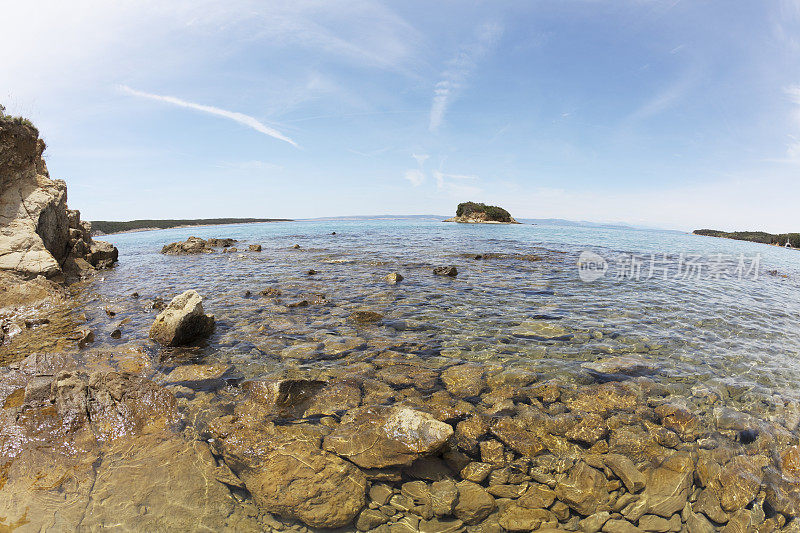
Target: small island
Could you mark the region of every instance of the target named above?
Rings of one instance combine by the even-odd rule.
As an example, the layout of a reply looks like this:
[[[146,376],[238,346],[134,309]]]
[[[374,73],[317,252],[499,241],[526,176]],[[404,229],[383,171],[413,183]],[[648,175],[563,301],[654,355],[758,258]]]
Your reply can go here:
[[[490,206],[482,203],[468,202],[458,204],[455,217],[446,220],[443,222],[474,223],[507,224],[520,224],[510,214],[507,210],[497,206]]]

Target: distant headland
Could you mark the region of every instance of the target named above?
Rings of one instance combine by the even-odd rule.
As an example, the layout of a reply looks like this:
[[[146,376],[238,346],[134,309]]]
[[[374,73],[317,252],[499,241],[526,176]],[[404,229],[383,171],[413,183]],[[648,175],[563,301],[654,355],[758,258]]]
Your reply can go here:
[[[717,237],[754,242],[779,246],[785,246],[791,248],[800,248],[800,233],[771,234],[766,232],[746,231],[726,232],[718,230],[708,229],[698,229],[692,233],[699,235]]]
[[[270,222],[282,222],[291,221],[291,219],[267,219],[245,218],[215,218],[213,219],[187,219],[143,220],[121,221],[92,221],[91,223],[94,235],[98,235],[160,229],[213,225],[236,224]]]
[[[472,223],[516,224],[520,224],[510,214],[507,210],[497,206],[490,206],[482,203],[468,202],[458,204],[455,217],[445,220],[445,222]]]

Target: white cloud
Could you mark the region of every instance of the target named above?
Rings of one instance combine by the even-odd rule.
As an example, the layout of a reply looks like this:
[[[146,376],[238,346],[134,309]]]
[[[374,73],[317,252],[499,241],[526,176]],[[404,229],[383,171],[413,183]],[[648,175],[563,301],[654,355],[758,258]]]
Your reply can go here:
[[[242,113],[230,111],[216,107],[189,102],[172,96],[159,95],[136,90],[122,84],[119,89],[128,94],[195,110],[209,114],[223,117],[234,121],[251,128],[259,132],[292,145],[298,147],[297,143],[273,128],[265,125],[253,117]]]
[[[424,173],[420,170],[407,170],[404,175],[404,179],[408,180],[414,187],[418,187],[425,181],[425,177]]]
[[[435,86],[429,121],[429,129],[434,132],[441,126],[448,108],[464,87],[468,79],[475,69],[478,61],[484,57],[496,44],[500,37],[503,30],[499,24],[486,24],[479,29],[476,41],[462,48],[456,56],[449,63],[447,69],[443,72],[440,80]]]
[[[412,156],[417,162],[421,169],[423,167],[425,162],[431,157],[427,154],[412,154]]]

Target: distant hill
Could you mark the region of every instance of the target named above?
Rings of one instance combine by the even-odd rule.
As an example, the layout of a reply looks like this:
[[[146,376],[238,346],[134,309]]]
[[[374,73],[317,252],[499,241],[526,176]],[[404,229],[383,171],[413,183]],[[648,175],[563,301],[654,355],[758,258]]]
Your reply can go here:
[[[304,219],[298,219],[298,221],[350,221],[373,220],[434,220],[439,221],[446,217],[442,215],[355,215],[351,216],[345,216],[323,217]]]
[[[800,233],[773,234],[757,231],[746,231],[726,232],[718,230],[706,229],[694,230],[694,234],[699,235],[725,238],[775,245],[784,246],[788,241],[793,248],[800,248]]]
[[[179,227],[250,223],[267,222],[292,221],[290,219],[266,219],[244,218],[218,218],[214,219],[176,219],[154,220],[112,221],[91,221],[93,234],[105,234],[154,229],[165,229]]]

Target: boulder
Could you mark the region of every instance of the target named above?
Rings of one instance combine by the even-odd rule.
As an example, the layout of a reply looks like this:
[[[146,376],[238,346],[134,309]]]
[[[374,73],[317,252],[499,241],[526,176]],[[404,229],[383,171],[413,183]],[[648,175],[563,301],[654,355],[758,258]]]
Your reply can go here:
[[[196,291],[189,290],[174,298],[167,307],[156,318],[150,330],[149,337],[166,346],[178,346],[185,345],[199,338],[206,337],[213,331],[215,322],[213,315],[206,315],[203,310],[202,299]]]
[[[440,266],[433,269],[433,274],[436,275],[453,277],[457,276],[458,272],[456,266]]]
[[[161,253],[167,255],[186,255],[206,253],[213,253],[213,247],[206,241],[200,238],[191,236],[185,242],[176,242],[168,244],[162,247]]]
[[[252,252],[261,252],[262,250],[262,245],[258,244],[251,244],[250,246],[249,244],[248,250]]]
[[[410,465],[416,458],[438,452],[453,434],[453,428],[448,424],[435,419],[432,415],[406,407],[396,407],[365,407],[348,412],[342,420],[342,424],[324,438],[324,449],[346,458],[363,468],[378,468]]]
[[[396,272],[392,272],[392,273],[387,274],[384,278],[385,281],[390,284],[396,284],[402,281],[404,278],[402,275]]]

